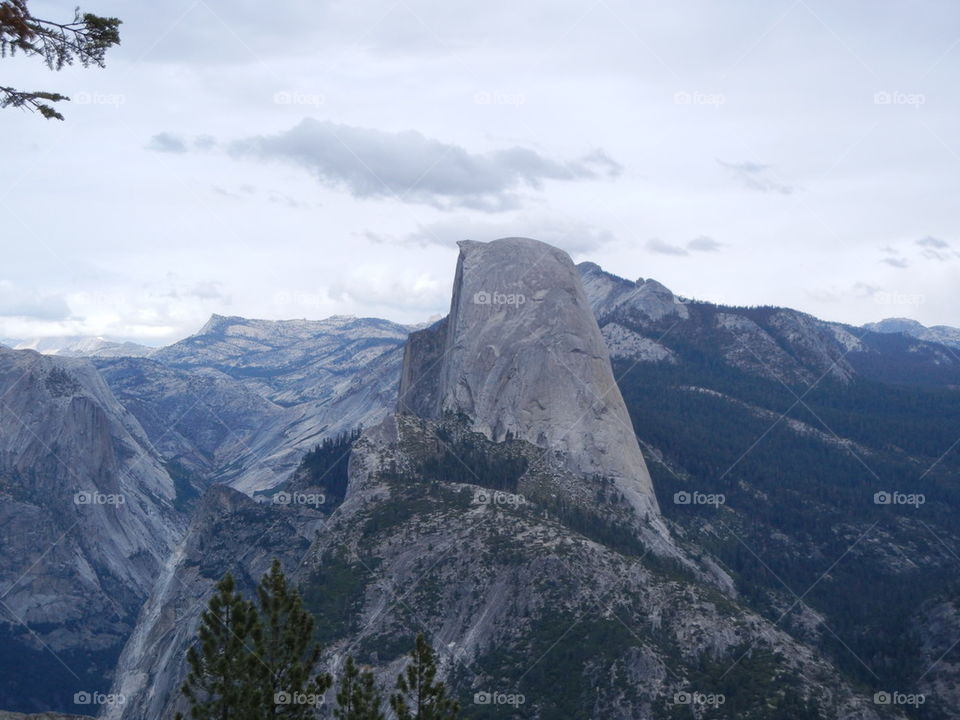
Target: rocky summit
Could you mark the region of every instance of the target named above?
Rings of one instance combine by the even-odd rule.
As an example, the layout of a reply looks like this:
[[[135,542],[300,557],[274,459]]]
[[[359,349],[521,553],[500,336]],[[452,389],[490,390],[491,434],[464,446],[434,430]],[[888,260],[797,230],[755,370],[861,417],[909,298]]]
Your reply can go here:
[[[654,516],[658,512],[651,481],[611,368],[609,355],[575,265],[566,253],[539,241],[523,238],[507,238],[488,243],[462,241],[460,247],[449,316],[426,330],[411,335],[405,353],[399,403],[400,411],[435,420],[447,414],[467,416],[471,427],[495,442],[516,437],[555,453],[570,471],[608,477],[640,516]]]

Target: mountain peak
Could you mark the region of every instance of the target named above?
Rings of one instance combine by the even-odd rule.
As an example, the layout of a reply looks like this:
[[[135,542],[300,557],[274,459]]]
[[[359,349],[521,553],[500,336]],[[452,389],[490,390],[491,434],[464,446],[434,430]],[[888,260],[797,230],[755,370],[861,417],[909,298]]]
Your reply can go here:
[[[960,329],[953,327],[942,325],[928,327],[911,318],[896,317],[894,318],[886,318],[877,322],[865,324],[863,328],[874,332],[886,334],[900,333],[924,341],[938,343],[960,349]]]
[[[904,332],[908,330],[925,330],[928,328],[918,321],[911,318],[899,317],[886,318],[878,322],[868,324],[864,326],[881,332]]]
[[[641,516],[657,512],[652,483],[611,370],[608,354],[576,268],[564,250],[527,238],[505,238],[487,243],[461,241],[449,316],[429,328],[411,335],[406,346],[398,411],[434,420],[448,413],[466,415],[474,428],[496,442],[511,436],[557,452],[571,471],[610,477]]]
[[[227,316],[213,313],[208,320],[195,335],[203,335],[214,334],[223,330],[229,324],[238,321],[244,322],[244,318],[237,316]]]
[[[681,300],[664,285],[655,280],[640,278],[636,281],[632,281],[603,270],[599,265],[591,262],[583,262],[576,266],[595,315],[605,317],[622,308],[633,315],[638,313],[646,319],[655,321],[668,316],[676,316],[683,319],[689,317],[688,310]]]

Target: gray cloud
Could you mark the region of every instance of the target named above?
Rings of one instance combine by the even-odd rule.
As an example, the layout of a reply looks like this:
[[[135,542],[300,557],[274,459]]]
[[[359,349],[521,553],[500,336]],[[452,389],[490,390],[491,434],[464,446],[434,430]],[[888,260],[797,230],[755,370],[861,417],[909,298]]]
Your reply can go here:
[[[151,150],[158,152],[173,153],[184,153],[188,150],[187,143],[180,137],[168,132],[162,132],[153,136],[147,146]]]
[[[645,245],[646,249],[654,253],[666,255],[684,256],[689,254],[688,250],[678,245],[674,245],[663,241],[657,238],[651,238]]]
[[[792,194],[796,188],[790,185],[784,184],[771,177],[773,165],[749,162],[729,163],[718,159],[717,163],[722,167],[728,170],[741,184],[750,189],[766,193]]]
[[[182,299],[194,298],[202,300],[226,300],[230,299],[222,292],[222,283],[214,280],[201,280],[185,286],[172,273],[168,273],[167,278],[174,286],[167,291],[159,294],[161,297]]]
[[[883,289],[879,286],[857,281],[852,287],[855,295],[858,297],[872,297]]]
[[[457,241],[468,239],[488,241],[504,237],[517,236],[531,237],[558,246],[571,253],[588,253],[615,242],[615,237],[610,231],[581,221],[564,219],[536,213],[531,215],[525,213],[520,218],[498,222],[478,221],[461,215],[433,223],[419,225],[416,231],[400,237],[386,236],[368,231],[360,234],[371,242],[405,245],[453,247]]]
[[[926,236],[917,240],[915,244],[921,247],[923,257],[936,260],[943,262],[955,257],[960,257],[960,253],[953,250],[950,243],[942,239],[931,236]]]
[[[926,236],[916,241],[916,244],[925,247],[940,249],[945,249],[950,247],[950,245],[947,241],[931,236]]]
[[[623,168],[601,150],[595,150],[575,161],[556,161],[527,148],[515,147],[483,153],[472,153],[460,146],[429,138],[416,131],[390,132],[306,119],[289,130],[272,136],[255,136],[230,143],[229,150],[233,156],[292,162],[309,170],[321,183],[346,189],[355,197],[394,197],[402,201],[428,204],[443,209],[459,207],[492,212],[514,209],[521,203],[516,191],[523,187],[541,189],[546,180],[575,181],[617,176]]]
[[[686,243],[685,247],[678,244],[674,244],[666,242],[658,238],[652,238],[648,240],[645,246],[648,251],[662,255],[679,256],[687,256],[694,252],[716,252],[722,248],[723,244],[708,236],[701,235],[695,238]]]
[[[909,267],[909,262],[905,259],[901,258],[890,257],[884,258],[880,261],[894,268],[903,269]]]
[[[699,236],[688,242],[686,248],[692,251],[707,252],[714,252],[720,250],[723,246],[723,244],[708,236]]]
[[[209,150],[214,148],[217,144],[216,139],[212,136],[205,134],[204,135],[200,135],[194,138],[193,143],[194,148],[201,150]]]
[[[0,281],[0,316],[7,317],[20,317],[41,320],[56,321],[68,319],[71,315],[71,311],[64,297],[60,295],[44,294],[21,287],[16,286],[11,283]]]

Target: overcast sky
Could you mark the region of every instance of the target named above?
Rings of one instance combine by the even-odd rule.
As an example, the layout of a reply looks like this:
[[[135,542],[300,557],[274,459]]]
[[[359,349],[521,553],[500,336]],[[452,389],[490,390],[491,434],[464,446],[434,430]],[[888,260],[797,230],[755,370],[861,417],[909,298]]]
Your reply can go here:
[[[682,295],[731,304],[780,304],[853,324],[902,315],[930,324],[960,325],[960,82],[960,6],[955,1],[819,0],[702,1],[544,0],[465,2],[352,0],[166,0],[157,3],[87,0],[82,9],[122,18],[122,46],[109,52],[107,69],[47,71],[37,59],[2,58],[3,84],[61,91],[73,97],[62,123],[12,109],[0,110],[0,244],[0,338],[95,334],[161,345],[196,331],[212,312],[274,319],[356,314],[416,323],[447,311],[458,240],[524,235],[550,242],[621,276],[655,278]],[[35,16],[70,17],[73,3],[30,2]]]

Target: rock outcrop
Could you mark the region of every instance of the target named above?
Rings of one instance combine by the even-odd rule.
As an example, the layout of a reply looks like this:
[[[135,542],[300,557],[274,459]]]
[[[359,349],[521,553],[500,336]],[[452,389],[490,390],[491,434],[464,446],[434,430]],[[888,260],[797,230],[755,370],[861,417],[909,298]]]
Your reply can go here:
[[[0,707],[26,710],[70,706],[73,693],[105,690],[104,682],[160,569],[186,527],[178,510],[176,487],[137,420],[120,405],[89,360],[47,357],[32,351],[0,350],[0,576],[0,663],[5,681],[0,687]]]
[[[488,243],[461,241],[449,317],[431,327],[412,335],[406,348],[398,411],[436,420],[448,414],[467,416],[472,427],[494,441],[517,437],[556,454],[570,471],[610,478],[640,516],[656,515],[657,507],[652,484],[625,406],[611,370],[607,349],[573,262],[565,252],[536,240],[512,237]]]
[[[380,421],[395,403],[404,343],[410,328],[379,319],[334,317],[319,321],[302,320],[272,321],[214,315],[198,333],[153,353],[150,358],[97,359],[96,363],[115,394],[135,415],[166,458],[185,468],[200,486],[224,482],[246,493],[274,486],[286,479],[304,453],[325,437]]]

